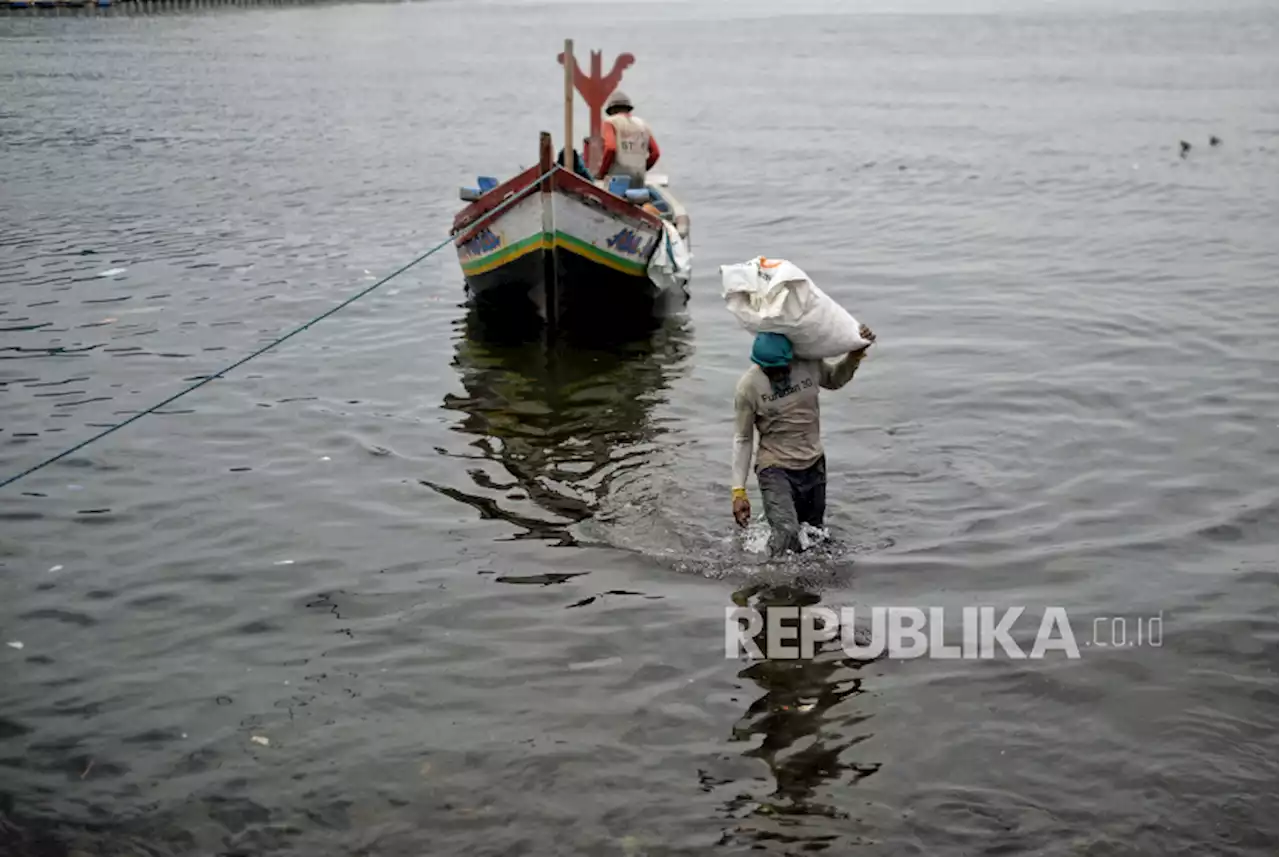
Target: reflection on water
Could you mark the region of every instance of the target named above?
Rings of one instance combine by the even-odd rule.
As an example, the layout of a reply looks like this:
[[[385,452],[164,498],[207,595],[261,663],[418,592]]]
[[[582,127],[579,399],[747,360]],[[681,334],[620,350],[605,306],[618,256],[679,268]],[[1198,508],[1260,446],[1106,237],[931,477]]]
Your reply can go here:
[[[825,848],[823,834],[812,829],[813,818],[848,819],[848,813],[815,799],[817,791],[825,786],[852,786],[880,770],[879,762],[852,758],[852,749],[873,736],[865,722],[871,717],[859,708],[859,696],[864,693],[863,670],[874,661],[849,657],[841,648],[838,631],[835,639],[816,645],[813,658],[752,660],[737,676],[752,682],[765,692],[753,701],[732,728],[730,742],[751,744],[741,755],[766,763],[775,782],[772,791],[753,800],[749,812],[743,813],[741,797],[731,800],[726,808],[734,817],[745,817],[732,838],[753,842],[805,843],[807,849]],[[748,585],[733,594],[735,604],[764,612],[773,607],[801,608],[818,605],[821,597],[802,584],[762,582]],[[767,625],[752,637],[761,652],[766,653]],[[793,825],[788,819],[806,822],[808,830],[787,832]],[[796,627],[799,622],[784,619],[783,627]]]
[[[692,351],[691,334],[686,317],[670,317],[646,337],[606,347],[579,347],[560,342],[549,343],[491,326],[472,309],[460,322],[454,363],[466,393],[445,395],[442,407],[460,414],[454,429],[468,437],[465,452],[441,451],[474,461],[468,472],[474,484],[465,489],[423,480],[432,489],[474,507],[482,517],[504,520],[518,528],[517,538],[548,539],[565,546],[576,543],[568,528],[592,516],[610,491],[634,477],[651,455],[655,439],[666,430],[652,410],[664,401],[667,386]]]

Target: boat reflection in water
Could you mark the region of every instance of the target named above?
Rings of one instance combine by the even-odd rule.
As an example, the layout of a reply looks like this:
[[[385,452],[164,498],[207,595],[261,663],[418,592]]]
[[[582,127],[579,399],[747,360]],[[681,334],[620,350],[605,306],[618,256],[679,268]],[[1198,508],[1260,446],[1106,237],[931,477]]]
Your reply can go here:
[[[560,341],[549,343],[521,328],[496,326],[471,307],[460,323],[454,363],[465,393],[446,395],[442,407],[460,414],[454,430],[470,437],[462,457],[474,462],[467,471],[473,483],[464,489],[431,482],[423,483],[443,494],[474,507],[484,518],[504,520],[519,529],[516,538],[548,539],[565,546],[577,543],[570,528],[592,516],[609,493],[630,479],[639,478],[666,428],[652,411],[665,400],[667,386],[692,351],[687,317],[667,317],[640,337],[621,343],[576,344]]]

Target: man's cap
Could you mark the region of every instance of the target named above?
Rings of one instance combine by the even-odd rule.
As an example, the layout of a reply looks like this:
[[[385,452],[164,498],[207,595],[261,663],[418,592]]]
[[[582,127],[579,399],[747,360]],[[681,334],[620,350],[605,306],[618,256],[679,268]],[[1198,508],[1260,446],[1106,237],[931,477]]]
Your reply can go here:
[[[793,357],[793,350],[791,341],[784,335],[772,332],[760,332],[754,339],[751,355],[752,361],[763,368],[781,368],[791,364]]]

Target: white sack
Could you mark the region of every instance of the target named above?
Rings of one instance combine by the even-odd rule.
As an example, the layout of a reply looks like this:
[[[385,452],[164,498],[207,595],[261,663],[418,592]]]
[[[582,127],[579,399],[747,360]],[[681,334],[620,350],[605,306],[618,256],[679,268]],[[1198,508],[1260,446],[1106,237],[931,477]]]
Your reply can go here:
[[[814,284],[802,270],[788,261],[757,258],[741,264],[721,266],[722,292],[728,308],[745,328],[752,333],[767,332],[781,333],[790,339],[796,356],[807,359],[821,359],[841,356],[870,344],[859,335],[859,322]]]
[[[648,267],[648,277],[661,291],[687,287],[691,274],[692,256],[688,244],[680,235],[676,227],[667,221],[663,221],[664,230],[650,259]]]

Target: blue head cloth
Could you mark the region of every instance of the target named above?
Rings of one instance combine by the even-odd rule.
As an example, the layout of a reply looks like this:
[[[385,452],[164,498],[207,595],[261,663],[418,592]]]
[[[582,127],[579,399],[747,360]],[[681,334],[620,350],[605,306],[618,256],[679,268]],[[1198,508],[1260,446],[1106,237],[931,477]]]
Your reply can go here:
[[[785,335],[771,332],[761,332],[755,337],[751,354],[752,361],[763,368],[780,368],[788,366],[793,360],[793,351],[791,342]]]

